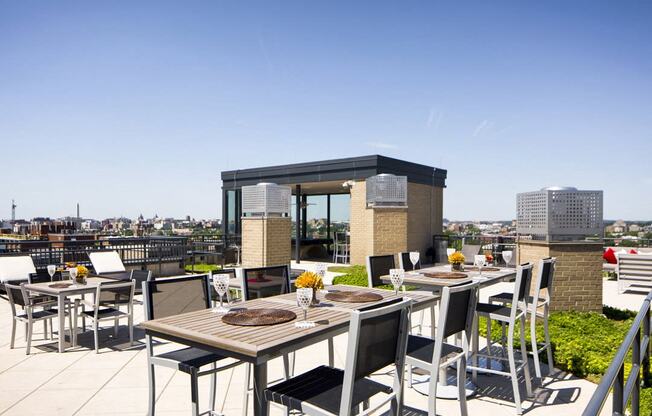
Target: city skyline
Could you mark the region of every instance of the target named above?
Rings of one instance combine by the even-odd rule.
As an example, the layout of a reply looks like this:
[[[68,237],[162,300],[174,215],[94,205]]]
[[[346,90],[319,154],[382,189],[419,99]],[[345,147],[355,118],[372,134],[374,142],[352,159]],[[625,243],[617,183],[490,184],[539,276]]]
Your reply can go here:
[[[556,184],[605,191],[604,217],[646,220],[652,207],[652,194],[640,190],[652,185],[646,163],[627,163],[652,153],[648,108],[652,108],[652,44],[648,43],[651,33],[652,4],[640,2],[613,5],[609,2],[549,2],[539,5],[510,2],[497,6],[485,3],[407,5],[383,2],[346,4],[346,14],[328,4],[260,2],[257,7],[233,2],[195,2],[190,5],[154,2],[91,4],[61,2],[34,7],[24,2],[3,3],[0,18],[0,107],[0,140],[4,153],[3,196],[16,199],[22,217],[40,216],[45,205],[52,216],[75,215],[75,202],[80,201],[83,213],[94,218],[157,212],[170,216],[221,217],[220,171],[376,153],[449,170],[444,198],[445,218],[505,218],[515,214],[515,194]],[[10,218],[9,203],[0,205],[0,217]]]

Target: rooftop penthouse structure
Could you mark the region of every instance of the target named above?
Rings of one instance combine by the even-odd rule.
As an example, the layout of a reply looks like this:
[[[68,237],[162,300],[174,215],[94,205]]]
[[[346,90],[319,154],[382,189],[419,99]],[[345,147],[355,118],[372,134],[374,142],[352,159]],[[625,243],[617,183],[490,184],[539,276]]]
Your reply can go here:
[[[517,233],[521,235],[528,235],[537,240],[557,241],[582,240],[590,236],[602,236],[603,230],[603,191],[579,190],[573,187],[547,187],[538,191],[521,193],[517,194]]]

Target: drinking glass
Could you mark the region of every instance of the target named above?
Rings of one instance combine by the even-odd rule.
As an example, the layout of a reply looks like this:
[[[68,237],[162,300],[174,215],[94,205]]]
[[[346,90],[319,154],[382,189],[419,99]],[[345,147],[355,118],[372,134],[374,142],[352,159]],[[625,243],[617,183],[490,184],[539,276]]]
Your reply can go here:
[[[75,267],[73,267],[68,270],[69,271],[69,275],[72,282],[72,287],[76,286],[76,279],[78,272],[77,268]]]
[[[307,320],[307,312],[312,302],[313,294],[313,288],[298,288],[296,292],[297,300],[298,305],[303,309],[303,321],[296,322],[294,326],[301,328],[307,328],[314,327],[315,323]]]
[[[418,251],[414,251],[409,253],[409,257],[413,267],[412,269],[413,271],[416,270],[416,264],[419,262],[420,254]]]
[[[484,265],[486,259],[484,255],[475,255],[474,258],[474,265],[478,267],[479,275],[482,276],[481,271],[482,273],[482,268]]]
[[[505,262],[506,267],[509,267],[509,264],[512,258],[513,252],[511,251],[502,251],[502,257]]]
[[[325,263],[317,263],[315,266],[315,273],[321,277],[324,278],[327,268],[327,267]]]
[[[390,280],[395,290],[395,295],[398,296],[398,294],[399,290],[403,283],[404,277],[404,270],[402,269],[390,269],[389,272],[390,276]]]
[[[48,265],[47,268],[48,273],[50,276],[52,282],[53,280],[53,278],[56,272],[56,265]]]
[[[230,280],[229,274],[216,274],[212,276],[212,283],[215,290],[219,296],[220,300],[219,307],[213,309],[213,312],[222,314],[226,313],[231,309],[227,306],[226,308],[223,304],[223,298],[224,294],[228,291]]]

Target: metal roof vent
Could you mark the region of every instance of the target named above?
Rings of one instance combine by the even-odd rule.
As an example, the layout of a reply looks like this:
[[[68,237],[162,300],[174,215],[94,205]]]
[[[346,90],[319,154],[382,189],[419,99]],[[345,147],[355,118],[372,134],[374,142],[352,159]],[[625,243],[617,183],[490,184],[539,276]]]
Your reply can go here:
[[[283,186],[272,183],[260,183],[256,185],[242,187],[242,212],[244,216],[278,216],[285,217],[289,216],[291,193],[291,188],[287,186]]]
[[[380,174],[366,179],[366,197],[367,207],[407,207],[407,176],[398,176],[391,174]]]

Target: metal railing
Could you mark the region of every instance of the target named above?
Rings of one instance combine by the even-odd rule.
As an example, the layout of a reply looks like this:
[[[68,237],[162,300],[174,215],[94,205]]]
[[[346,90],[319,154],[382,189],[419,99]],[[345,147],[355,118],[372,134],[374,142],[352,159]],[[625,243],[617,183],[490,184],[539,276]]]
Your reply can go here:
[[[135,265],[140,264],[144,270],[148,264],[175,261],[185,262],[189,252],[188,240],[184,237],[153,237],[149,238],[112,238],[97,240],[81,240],[83,239],[56,241],[3,241],[0,245],[0,256],[25,255],[31,255],[37,271],[44,271],[49,264],[62,264],[68,262],[74,262],[87,266],[91,264],[88,254],[97,251],[117,251],[125,265]]]
[[[652,300],[652,290],[645,299],[630,329],[584,411],[582,416],[595,416],[599,415],[608,398],[609,392],[613,387],[612,406],[612,415],[619,416],[624,415],[628,404],[631,403],[631,416],[638,416],[640,403],[640,388],[642,383],[647,387],[651,385],[649,364],[650,352],[650,307]],[[631,350],[631,368],[629,374],[625,380],[625,363]]]

